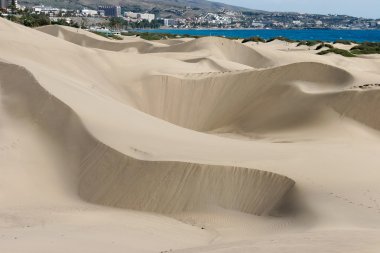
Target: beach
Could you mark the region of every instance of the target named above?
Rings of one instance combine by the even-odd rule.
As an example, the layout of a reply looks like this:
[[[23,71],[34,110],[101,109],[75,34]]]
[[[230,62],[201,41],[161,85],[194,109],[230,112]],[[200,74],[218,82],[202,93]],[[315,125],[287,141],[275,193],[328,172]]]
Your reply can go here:
[[[1,104],[0,141],[0,252],[50,252],[263,252],[267,253],[320,252],[371,253],[380,251],[380,133],[380,55],[365,55],[349,58],[334,54],[317,55],[315,48],[277,40],[267,43],[247,42],[217,37],[189,38],[149,41],[133,36],[114,41],[80,29],[53,25],[31,29],[0,18],[0,100]]]

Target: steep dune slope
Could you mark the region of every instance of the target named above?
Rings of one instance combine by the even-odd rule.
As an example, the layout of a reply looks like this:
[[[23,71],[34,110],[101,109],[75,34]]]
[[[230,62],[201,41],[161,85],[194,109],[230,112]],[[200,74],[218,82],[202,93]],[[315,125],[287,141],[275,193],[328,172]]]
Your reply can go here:
[[[375,90],[366,90],[362,91],[358,90],[349,90],[337,95],[337,98],[329,102],[334,109],[340,114],[345,117],[349,117],[364,124],[377,130],[380,130],[380,121],[379,117],[374,117],[373,112],[377,112],[380,105],[380,89]]]
[[[346,71],[330,66],[317,63],[297,63],[281,67],[259,71],[248,71],[233,73],[201,75],[173,76],[153,76],[143,82],[139,95],[141,104],[139,109],[153,115],[184,127],[200,131],[209,131],[234,124],[235,130],[246,131],[253,131],[259,127],[268,129],[273,128],[280,120],[284,126],[288,120],[295,124],[300,123],[309,116],[314,117],[312,112],[318,110],[328,99],[332,93],[340,92],[352,83],[353,77]],[[316,87],[315,94],[313,94],[313,87]],[[298,117],[301,122],[295,122]],[[294,103],[289,103],[290,99]]]

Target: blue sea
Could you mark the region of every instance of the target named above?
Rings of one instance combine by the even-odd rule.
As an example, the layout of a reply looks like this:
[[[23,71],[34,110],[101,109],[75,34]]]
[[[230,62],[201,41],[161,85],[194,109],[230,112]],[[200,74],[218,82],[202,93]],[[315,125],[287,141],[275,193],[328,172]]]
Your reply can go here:
[[[380,30],[342,30],[320,29],[289,30],[274,30],[232,29],[203,29],[205,30],[197,29],[151,29],[147,30],[140,30],[138,31],[145,32],[166,33],[183,35],[188,34],[188,35],[211,36],[216,36],[244,38],[248,38],[254,36],[259,36],[265,39],[281,36],[295,40],[319,40],[332,42],[336,40],[350,40],[360,42],[368,41],[373,42],[380,42]]]

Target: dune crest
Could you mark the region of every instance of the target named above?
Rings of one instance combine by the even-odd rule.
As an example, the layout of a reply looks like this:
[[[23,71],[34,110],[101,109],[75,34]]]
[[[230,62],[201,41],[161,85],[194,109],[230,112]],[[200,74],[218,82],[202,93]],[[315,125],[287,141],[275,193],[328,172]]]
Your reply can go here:
[[[352,75],[341,69],[331,66],[318,63],[296,63],[271,69],[258,71],[254,70],[233,73],[213,73],[202,76],[196,75],[176,76],[158,75],[144,81],[142,88],[139,92],[141,105],[138,109],[178,125],[199,131],[209,131],[234,125],[236,131],[253,131],[259,123],[263,127],[272,128],[272,124],[277,124],[280,118],[285,122],[318,109],[333,93],[341,92],[354,81]],[[316,95],[303,92],[298,83],[308,87],[315,85],[318,91]],[[287,103],[291,98],[294,104]],[[269,125],[263,125],[267,119]],[[272,116],[274,123],[269,121]],[[315,75],[316,70],[320,75]],[[301,103],[304,107],[298,107]],[[284,93],[284,96],[277,96]]]
[[[207,37],[180,43],[175,43],[167,45],[160,43],[142,40],[138,41],[112,41],[95,35],[88,32],[83,33],[81,30],[80,34],[77,29],[53,25],[37,28],[39,31],[44,32],[53,36],[58,37],[78,45],[112,51],[129,51],[133,49],[140,53],[146,54],[149,53],[156,53],[197,52],[207,57],[212,56],[219,59],[227,60],[256,68],[262,68],[274,66],[273,65],[272,61],[258,52],[247,47],[241,43],[227,39],[212,37]]]

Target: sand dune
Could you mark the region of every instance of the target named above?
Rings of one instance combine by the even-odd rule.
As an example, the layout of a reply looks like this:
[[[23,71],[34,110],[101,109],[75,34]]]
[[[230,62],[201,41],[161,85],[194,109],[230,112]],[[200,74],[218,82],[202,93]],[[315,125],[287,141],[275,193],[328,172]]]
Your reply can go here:
[[[79,33],[76,29],[57,26],[48,26],[37,29],[41,31],[63,39],[82,46],[107,50],[114,51],[127,51],[135,48],[140,53],[151,53],[174,52],[199,52],[203,55],[208,56],[212,56],[219,59],[223,59],[239,63],[245,65],[257,68],[269,67],[273,65],[272,61],[258,52],[251,50],[239,42],[220,38],[211,37],[192,40],[182,43],[169,44],[168,46],[164,46],[162,43],[150,42],[143,40],[136,42],[111,41],[104,38],[100,39],[88,32],[83,32]]]
[[[78,194],[86,200],[107,205],[168,214],[205,208],[209,205],[214,205],[260,215],[271,211],[291,188],[294,182],[287,178],[273,173],[235,167],[226,167],[174,162],[157,162],[136,160],[100,143],[95,136],[91,136],[82,125],[73,111],[39,86],[38,82],[25,69],[12,65],[2,63],[1,71],[3,95],[12,101],[5,103],[5,108],[10,114],[27,119],[43,129],[63,150],[75,147],[75,151],[79,164],[72,163],[73,169],[77,167],[73,177],[78,177],[79,190]],[[24,102],[22,104],[14,103],[15,100]]]
[[[332,66],[324,65],[317,63],[298,63],[266,70],[208,74],[204,75],[168,76],[154,76],[143,83],[140,96],[141,105],[139,109],[152,115],[184,127],[200,131],[209,131],[233,125],[236,131],[252,131],[257,127],[269,129],[275,127],[280,120],[284,126],[287,120],[289,124],[302,123],[297,121],[307,120],[309,114],[313,118],[313,111],[317,110],[330,99],[334,99],[332,94],[342,91],[353,82],[353,77],[347,72]],[[319,75],[315,75],[313,71],[318,71]],[[312,87],[316,87],[314,96]],[[289,104],[290,99],[293,103]]]
[[[226,39],[213,37],[206,37],[172,46],[165,48],[157,48],[149,52],[195,52],[200,51],[205,52],[206,55],[211,55],[216,58],[223,59],[235,62],[252,67],[257,68],[263,68],[273,66],[273,64],[270,59],[266,58],[265,56],[254,50],[251,50],[241,43],[240,42]]]
[[[91,48],[95,48],[113,51],[126,51],[135,50],[138,52],[148,52],[155,47],[164,46],[163,44],[145,41],[145,40],[130,41],[126,42],[120,41],[110,40],[101,36],[88,32],[84,32],[83,30],[69,27],[63,27],[55,25],[51,25],[49,26],[41,27],[36,29],[38,30],[51,35],[65,40],[78,45]]]
[[[148,42],[138,38],[127,38],[122,41],[112,41],[81,30],[56,26],[48,26],[34,30],[0,19],[0,113],[0,170],[3,175],[0,179],[0,249],[5,252],[126,252],[281,252],[375,252],[379,250],[380,222],[380,194],[378,165],[380,148],[378,108],[380,74],[378,57],[347,59],[340,56],[316,56],[314,52],[285,50],[289,45],[277,44],[247,45],[221,38]]]

